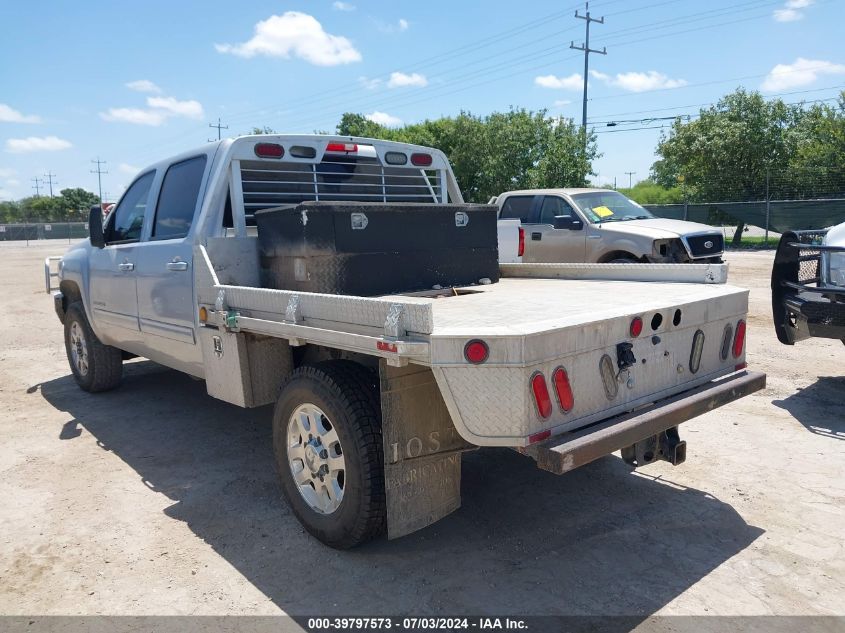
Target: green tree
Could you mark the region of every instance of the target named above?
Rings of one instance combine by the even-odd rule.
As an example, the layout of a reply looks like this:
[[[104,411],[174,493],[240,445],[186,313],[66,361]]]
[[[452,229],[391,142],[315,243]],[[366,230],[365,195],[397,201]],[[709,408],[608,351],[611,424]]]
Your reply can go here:
[[[631,188],[623,188],[617,189],[624,195],[641,204],[676,204],[683,203],[683,192],[681,188],[677,186],[673,187],[665,187],[657,183],[650,179],[645,179],[640,181]]]
[[[78,221],[82,221],[87,218],[91,206],[99,203],[98,197],[94,194],[82,188],[62,188],[60,197],[57,204],[57,209],[62,217],[56,217],[55,220]]]
[[[533,112],[523,109],[512,109],[507,112],[498,112],[482,117],[464,111],[454,117],[446,117],[396,128],[387,128],[371,121],[361,114],[345,113],[337,125],[337,133],[346,136],[357,136],[399,141],[433,147],[442,150],[449,159],[465,200],[483,203],[504,191],[521,188],[576,186],[585,184],[587,176],[591,174],[591,162],[597,155],[594,139],[591,135],[585,148],[583,133],[571,121],[547,116],[546,111]]]

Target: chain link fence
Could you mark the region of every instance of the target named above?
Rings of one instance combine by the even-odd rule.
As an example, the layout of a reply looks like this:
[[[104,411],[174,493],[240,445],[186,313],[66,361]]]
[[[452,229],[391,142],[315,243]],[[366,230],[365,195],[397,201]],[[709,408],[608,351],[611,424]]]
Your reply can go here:
[[[88,237],[88,227],[87,222],[56,222],[48,223],[0,224],[0,242],[7,241],[65,240],[69,241],[83,239]]]

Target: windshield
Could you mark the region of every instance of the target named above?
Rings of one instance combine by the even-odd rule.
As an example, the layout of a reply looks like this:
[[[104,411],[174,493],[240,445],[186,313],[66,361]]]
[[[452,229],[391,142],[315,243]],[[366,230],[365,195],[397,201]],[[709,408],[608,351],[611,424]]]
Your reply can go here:
[[[570,197],[592,223],[598,223],[614,221],[622,221],[638,219],[650,219],[655,217],[643,207],[634,201],[615,191],[597,191],[586,193],[575,194]]]

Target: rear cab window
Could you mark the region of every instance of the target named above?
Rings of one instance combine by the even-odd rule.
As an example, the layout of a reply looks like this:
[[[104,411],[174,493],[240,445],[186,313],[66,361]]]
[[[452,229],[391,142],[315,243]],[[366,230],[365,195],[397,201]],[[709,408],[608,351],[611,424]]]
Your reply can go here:
[[[505,200],[500,213],[500,219],[518,219],[523,223],[530,223],[531,217],[531,212],[534,196],[529,195],[523,196],[510,196]]]
[[[204,154],[172,165],[168,169],[163,180],[156,210],[151,239],[155,240],[174,239],[186,237],[190,230],[198,204],[199,196],[207,159]]]

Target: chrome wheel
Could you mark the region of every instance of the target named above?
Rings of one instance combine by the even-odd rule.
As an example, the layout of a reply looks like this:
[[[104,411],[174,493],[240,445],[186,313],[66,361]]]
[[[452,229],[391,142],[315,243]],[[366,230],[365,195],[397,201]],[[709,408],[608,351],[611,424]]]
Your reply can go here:
[[[88,355],[87,345],[83,329],[79,322],[75,321],[71,324],[70,333],[70,349],[72,362],[78,373],[82,376],[87,375],[89,370]]]
[[[339,508],[343,499],[345,482],[345,460],[337,432],[329,419],[319,407],[307,403],[295,408],[289,419],[287,429],[287,453],[290,470],[299,493],[313,511],[323,514],[331,514]]]

